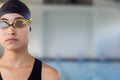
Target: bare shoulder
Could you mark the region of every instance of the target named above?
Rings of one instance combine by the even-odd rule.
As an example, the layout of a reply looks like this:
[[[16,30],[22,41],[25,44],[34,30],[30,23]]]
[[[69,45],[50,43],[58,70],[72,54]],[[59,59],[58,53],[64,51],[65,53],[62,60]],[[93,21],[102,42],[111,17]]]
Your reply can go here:
[[[48,66],[48,65],[43,63],[42,68],[42,80],[59,80],[59,75],[57,70],[50,66]]]

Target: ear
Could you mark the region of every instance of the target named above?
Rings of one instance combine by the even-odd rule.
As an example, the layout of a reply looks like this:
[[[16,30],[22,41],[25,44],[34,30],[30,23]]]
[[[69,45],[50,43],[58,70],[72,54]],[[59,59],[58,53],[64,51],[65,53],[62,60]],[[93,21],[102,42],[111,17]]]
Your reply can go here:
[[[31,24],[29,30],[29,31],[33,30],[31,28]]]
[[[29,31],[33,30],[31,28],[31,22],[29,25]]]

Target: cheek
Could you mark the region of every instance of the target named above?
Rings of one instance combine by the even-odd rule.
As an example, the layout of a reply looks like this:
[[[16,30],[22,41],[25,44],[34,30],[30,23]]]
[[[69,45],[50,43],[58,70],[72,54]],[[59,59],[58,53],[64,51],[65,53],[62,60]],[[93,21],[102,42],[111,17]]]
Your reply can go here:
[[[25,30],[20,31],[18,34],[19,39],[23,42],[28,42],[28,30],[25,29]]]
[[[0,43],[1,43],[5,40],[6,34],[6,32],[5,31],[1,31],[0,29]]]

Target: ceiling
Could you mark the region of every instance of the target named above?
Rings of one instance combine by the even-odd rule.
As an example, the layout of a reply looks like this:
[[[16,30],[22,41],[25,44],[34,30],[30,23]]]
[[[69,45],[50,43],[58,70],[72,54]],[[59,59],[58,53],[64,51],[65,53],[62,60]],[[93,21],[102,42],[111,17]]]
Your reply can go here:
[[[21,1],[28,4],[34,4],[32,5],[36,4],[40,4],[44,1],[42,0],[19,0]],[[120,0],[93,0],[93,2],[112,2],[116,3],[120,2]],[[2,3],[6,1],[9,1],[7,0],[0,0],[1,4]],[[56,0],[51,0],[54,1]]]
[[[43,2],[43,0],[20,0],[20,1],[30,4],[39,4]],[[9,0],[0,0],[0,4],[1,3],[8,1]]]

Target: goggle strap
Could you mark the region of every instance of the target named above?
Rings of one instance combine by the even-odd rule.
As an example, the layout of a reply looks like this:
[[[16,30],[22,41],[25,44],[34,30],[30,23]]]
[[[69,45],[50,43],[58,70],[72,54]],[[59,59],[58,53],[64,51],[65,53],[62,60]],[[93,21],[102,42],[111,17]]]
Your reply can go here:
[[[30,19],[26,20],[26,23],[29,24],[32,20],[32,18],[28,18]]]

